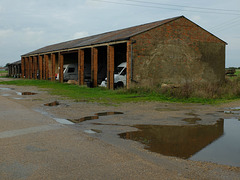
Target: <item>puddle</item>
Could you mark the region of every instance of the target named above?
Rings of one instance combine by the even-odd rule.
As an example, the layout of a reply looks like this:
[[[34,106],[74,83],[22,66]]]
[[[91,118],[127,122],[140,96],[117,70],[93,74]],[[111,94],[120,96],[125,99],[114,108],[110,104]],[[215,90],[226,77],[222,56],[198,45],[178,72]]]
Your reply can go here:
[[[58,118],[53,118],[54,120],[62,124],[73,124],[75,123],[68,121],[70,120]]]
[[[230,111],[224,111],[225,114],[240,114],[240,110],[232,110]]]
[[[23,100],[25,98],[18,98],[14,97],[11,99],[19,100]]]
[[[2,94],[1,96],[5,97],[12,96],[10,94]]]
[[[6,91],[7,90],[15,90],[12,88],[0,88],[0,90]]]
[[[74,123],[80,123],[80,122],[92,120],[99,119],[99,117],[97,116],[88,116],[78,119],[67,119],[70,121]]]
[[[223,124],[224,128],[224,132],[223,136],[222,136],[211,144],[200,151],[190,158],[192,160],[205,161],[209,161],[221,164],[223,164],[240,167],[240,158],[239,154],[240,150],[240,143],[239,139],[240,133],[239,128],[240,130],[240,121],[239,121],[235,119],[225,119]]]
[[[34,95],[38,93],[26,92],[22,92],[21,95]]]
[[[16,92],[17,95],[21,96],[23,94],[20,92]]]
[[[91,134],[95,134],[97,132],[90,130],[84,130],[85,133]]]
[[[80,122],[92,120],[99,119],[100,116],[116,115],[123,114],[125,113],[120,112],[100,112],[102,113],[97,113],[93,116],[88,116],[78,119],[67,119],[70,121],[74,123],[80,123]]]
[[[119,134],[120,137],[124,139],[128,139],[140,142],[145,145],[145,149],[162,154],[168,156],[172,156],[179,157],[184,159],[188,159],[200,161],[209,161],[217,163],[235,166],[240,166],[240,155],[239,157],[240,147],[239,139],[240,133],[240,121],[233,119],[225,119],[227,120],[220,119],[216,124],[212,125],[179,126],[171,126],[149,125],[141,125],[133,126],[139,129],[139,131],[136,131]]]
[[[214,125],[204,126],[200,125],[194,126],[174,126],[152,125],[141,125],[133,126],[141,130],[139,131],[129,132],[121,134],[120,133],[120,137],[124,139],[129,139],[133,140],[138,141],[146,145],[145,149],[165,155],[170,156],[175,156],[186,159],[190,157],[197,152],[218,138],[223,134],[223,120],[218,122]]]
[[[55,102],[48,103],[43,105],[46,106],[57,106],[61,104],[57,101],[53,101]]]
[[[230,108],[227,110],[223,112],[226,114],[240,114],[240,107],[235,107],[234,108]]]
[[[94,115],[99,116],[103,116],[114,115],[125,114],[121,112],[100,112],[102,113],[97,113]]]
[[[125,126],[129,127],[129,125],[116,124],[112,124],[98,123],[91,123],[94,125],[98,125],[102,126],[100,125],[105,126]]]
[[[201,121],[201,119],[199,118],[186,118],[181,121],[189,122],[187,123],[191,124],[196,124],[197,121]]]
[[[98,133],[102,133],[102,131],[100,130],[94,129],[90,129],[92,130],[84,130],[85,133],[94,134]]]
[[[102,131],[97,129],[90,129],[93,131],[97,133],[102,133]]]

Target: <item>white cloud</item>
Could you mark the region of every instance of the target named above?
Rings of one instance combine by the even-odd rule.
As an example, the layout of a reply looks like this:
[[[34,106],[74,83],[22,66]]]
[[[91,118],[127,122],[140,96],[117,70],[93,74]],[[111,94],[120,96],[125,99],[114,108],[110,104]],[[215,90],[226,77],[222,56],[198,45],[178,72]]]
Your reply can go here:
[[[66,41],[73,39],[85,37],[91,35],[141,24],[181,15],[185,16],[205,29],[215,34],[222,39],[229,43],[227,49],[230,63],[234,57],[240,57],[240,52],[238,40],[240,40],[233,37],[239,36],[239,26],[231,26],[218,33],[217,28],[210,28],[218,25],[237,17],[234,16],[223,15],[217,14],[207,14],[195,12],[181,11],[175,11],[167,9],[150,8],[115,4],[92,0],[70,0],[66,1],[52,0],[30,0],[10,0],[0,0],[0,60],[4,59],[9,60],[17,60],[23,54],[50,44]],[[180,5],[189,6],[198,6],[212,8],[218,8],[235,9],[240,6],[240,0],[229,0],[232,2],[221,0],[204,0],[196,2],[190,1],[181,2]],[[161,3],[175,4],[179,4],[178,0],[162,0]],[[126,1],[114,0],[115,2],[130,3]],[[240,62],[234,62],[238,67]],[[157,0],[153,0],[150,2],[160,2]]]
[[[95,7],[100,8],[98,7],[103,7],[104,2],[103,4],[103,2],[99,2],[95,0],[86,0],[85,3],[87,5],[91,7]],[[106,2],[105,5],[106,7]]]
[[[0,30],[0,39],[2,40],[9,37],[10,36],[11,36],[14,31],[11,29],[3,29],[5,30]]]
[[[191,20],[195,22],[197,22],[201,20],[202,19],[201,16],[193,15],[195,16],[191,16]]]

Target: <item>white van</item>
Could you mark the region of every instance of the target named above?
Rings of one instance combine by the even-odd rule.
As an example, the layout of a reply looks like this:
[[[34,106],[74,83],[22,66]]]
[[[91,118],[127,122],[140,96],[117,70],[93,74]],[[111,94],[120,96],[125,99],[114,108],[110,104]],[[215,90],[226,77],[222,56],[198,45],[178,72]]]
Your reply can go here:
[[[77,82],[78,78],[78,64],[66,64],[64,65],[63,66],[63,80],[65,81],[72,80],[76,80]],[[85,71],[84,70],[85,81],[90,81],[91,77],[91,66],[88,64],[86,64]],[[58,72],[56,80],[59,80],[59,74]]]
[[[64,81],[73,80],[78,80],[78,65],[76,64],[67,64],[63,66],[63,77]]]
[[[126,62],[124,62],[119,65],[117,67],[116,71],[114,73],[114,87],[117,88],[126,86]],[[107,78],[105,78],[104,82],[103,80],[100,86],[105,87],[107,87]]]

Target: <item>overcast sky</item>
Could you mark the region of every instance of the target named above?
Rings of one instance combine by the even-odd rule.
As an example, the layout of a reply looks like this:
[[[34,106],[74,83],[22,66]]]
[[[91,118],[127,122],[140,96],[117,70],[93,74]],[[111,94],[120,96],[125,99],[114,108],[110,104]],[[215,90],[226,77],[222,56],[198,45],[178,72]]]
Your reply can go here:
[[[226,50],[226,67],[233,66],[240,67],[240,0],[203,0],[199,1],[193,0],[149,0],[78,0],[0,0],[0,66],[19,60],[21,55],[45,46],[52,44],[101,33],[133,26],[169,18],[183,15],[228,43]]]

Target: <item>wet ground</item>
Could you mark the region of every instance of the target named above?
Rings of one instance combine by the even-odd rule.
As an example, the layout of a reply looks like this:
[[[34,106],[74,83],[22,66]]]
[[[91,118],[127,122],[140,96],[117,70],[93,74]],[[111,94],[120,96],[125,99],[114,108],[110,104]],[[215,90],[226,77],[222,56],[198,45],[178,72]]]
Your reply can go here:
[[[33,87],[0,86],[0,95],[31,108],[37,112],[53,119],[57,122],[76,130],[85,133],[89,136],[100,140],[116,147],[132,152],[136,155],[157,161],[150,153],[162,155],[170,158],[170,162],[177,164],[176,158],[184,159],[180,164],[189,162],[204,163],[200,166],[209,166],[214,167],[214,164],[205,164],[204,161],[233,166],[240,167],[240,162],[239,155],[240,149],[239,145],[240,125],[240,101],[230,103],[216,106],[196,104],[162,103],[155,103],[151,102],[143,103],[132,103],[110,106],[95,103],[79,102],[75,102],[56,96],[51,96],[46,92]],[[31,92],[37,94],[31,95],[21,95],[22,92]],[[47,104],[54,104],[54,102],[59,102],[54,105],[45,106]],[[164,161],[167,167],[168,163]]]

